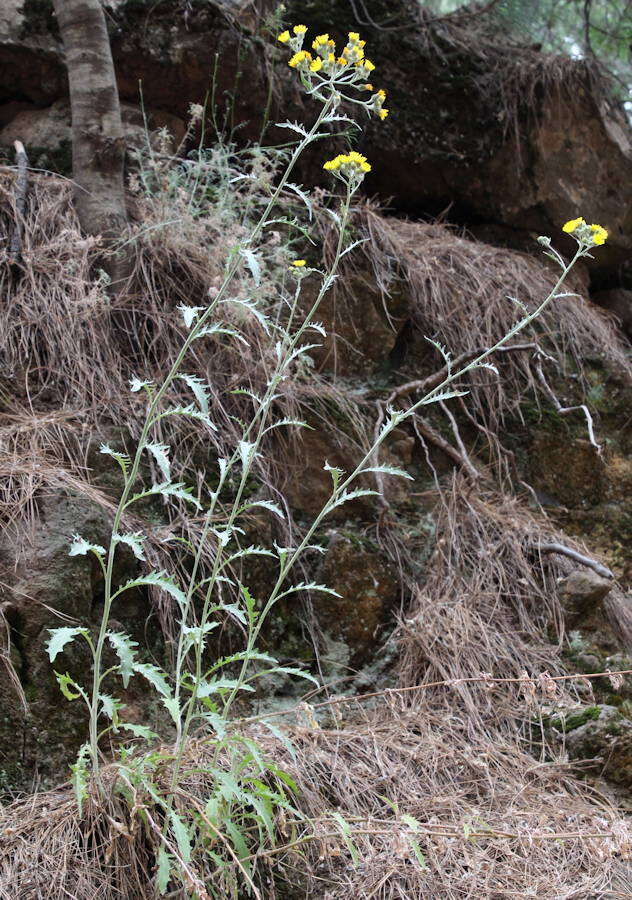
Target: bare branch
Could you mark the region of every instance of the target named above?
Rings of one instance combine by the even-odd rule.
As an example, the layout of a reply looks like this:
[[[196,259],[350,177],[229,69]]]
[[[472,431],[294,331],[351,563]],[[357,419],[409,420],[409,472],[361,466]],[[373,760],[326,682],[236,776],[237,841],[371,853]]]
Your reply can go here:
[[[604,578],[614,579],[614,573],[602,564],[567,546],[557,543],[544,543],[538,545],[539,552],[546,554],[551,553],[565,556],[591,569]]]

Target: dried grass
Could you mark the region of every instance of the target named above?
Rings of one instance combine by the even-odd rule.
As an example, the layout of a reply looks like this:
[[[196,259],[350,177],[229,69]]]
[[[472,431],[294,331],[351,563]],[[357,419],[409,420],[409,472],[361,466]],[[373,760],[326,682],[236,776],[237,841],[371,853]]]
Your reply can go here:
[[[462,683],[483,673],[513,678],[563,670],[552,639],[561,640],[564,625],[552,583],[565,564],[538,558],[538,542],[557,538],[545,521],[526,511],[521,503],[484,486],[474,489],[459,475],[439,498],[437,549],[400,630],[402,687],[445,680],[452,684],[381,700],[375,710],[355,704],[343,720],[333,714],[323,728],[287,726],[298,751],[294,759],[276,739],[252,729],[266,751],[294,777],[301,791],[296,804],[313,821],[318,838],[273,853],[265,844],[259,848],[258,875],[262,897],[282,896],[384,898],[596,898],[628,895],[630,831],[610,804],[573,779],[560,759],[535,760],[524,743],[533,712],[519,686]],[[35,513],[39,492],[59,486],[85,493],[106,509],[113,501],[87,479],[85,428],[118,426],[135,433],[143,406],[128,394],[124,383],[132,371],[161,373],[178,343],[177,302],[200,306],[221,272],[226,252],[239,236],[220,219],[200,220],[182,208],[175,226],[164,225],[168,209],[154,198],[139,200],[135,289],[114,308],[89,272],[91,247],[79,236],[67,189],[59,180],[35,178],[28,222],[24,272],[18,277],[4,266],[3,351],[6,367],[26,388],[20,401],[7,401],[2,426],[2,515],[14,524]],[[149,898],[158,837],[155,828],[111,791],[107,802],[92,800],[80,822],[68,787],[18,800],[0,810],[0,897],[4,900]],[[366,251],[387,304],[394,277],[402,279],[412,298],[412,314],[421,331],[446,342],[456,355],[494,342],[514,320],[514,308],[505,298],[507,287],[529,306],[542,298],[551,283],[550,273],[532,258],[463,240],[447,228],[390,221],[367,207],[358,220],[371,241]],[[191,360],[191,372],[211,378],[219,437],[208,434],[192,452],[201,454],[200,468],[234,438],[234,416],[244,415],[243,399],[226,400],[230,388],[245,385],[256,391],[265,381],[271,345],[256,323],[239,321],[253,343],[248,354],[210,341]],[[608,362],[630,372],[610,323],[583,299],[560,300],[541,322],[537,338],[549,354],[581,375],[584,357],[603,352]],[[504,360],[502,380],[478,376],[470,384],[475,415],[496,436],[507,411],[515,412],[526,392],[540,390],[525,356],[511,355]],[[198,739],[188,748],[191,770],[176,801],[185,805],[203,803],[211,785],[201,770],[212,754],[208,744]],[[353,821],[361,860],[355,867],[331,822],[332,809]],[[428,867],[421,870],[410,849],[401,815],[414,816],[420,824],[418,842]],[[200,877],[226,897],[227,888],[211,859],[196,860]],[[309,401],[309,392],[290,384],[280,403],[290,413]],[[273,490],[279,459],[258,475]],[[10,204],[11,175],[0,179],[6,202]],[[262,285],[261,301],[271,303],[271,285]],[[558,699],[573,702],[572,688],[558,692]],[[195,530],[200,524],[182,519],[176,526]],[[159,815],[149,803],[146,810],[160,827]],[[287,885],[276,893],[271,876]],[[60,412],[47,411],[51,395]],[[344,402],[335,386],[328,397]],[[280,252],[273,243],[268,249],[270,259]],[[182,433],[162,437],[182,442]]]

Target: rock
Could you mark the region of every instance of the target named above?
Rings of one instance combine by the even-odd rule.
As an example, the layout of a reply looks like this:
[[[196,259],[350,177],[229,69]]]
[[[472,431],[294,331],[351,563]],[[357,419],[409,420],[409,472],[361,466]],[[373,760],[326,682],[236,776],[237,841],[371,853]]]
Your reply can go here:
[[[619,321],[621,328],[628,337],[632,340],[632,290],[628,290],[621,288],[605,290],[596,292],[591,296],[595,303],[614,314]]]
[[[331,466],[337,466],[348,474],[352,472],[362,457],[361,449],[352,443],[343,430],[349,423],[342,420],[340,433],[324,432],[322,422],[314,418],[312,430],[302,430],[296,441],[286,453],[285,482],[283,490],[292,509],[301,516],[313,518],[319,513],[331,495],[332,479],[330,473],[323,468],[326,462]],[[396,428],[387,438],[381,450],[380,463],[404,469],[411,464],[415,441],[403,428]],[[372,495],[353,500],[334,509],[325,520],[340,522],[354,517],[361,518],[374,517],[378,499]],[[384,476],[384,494],[388,502],[395,503],[403,501],[407,498],[406,485],[411,484],[408,480],[393,476]],[[358,488],[376,490],[376,482],[373,476],[366,475],[359,477],[350,489]]]
[[[349,650],[348,663],[352,668],[357,668],[367,663],[379,648],[389,626],[394,624],[392,618],[399,596],[398,580],[390,565],[381,554],[358,539],[334,532],[331,537],[327,552],[317,572],[316,580],[337,591],[341,597],[316,593],[313,600],[314,611],[316,619],[329,641],[335,644],[344,643]]]
[[[0,603],[6,611],[15,669],[28,703],[26,713],[21,707],[14,684],[4,666],[0,666],[0,745],[2,752],[0,764],[14,788],[32,782],[34,771],[47,783],[49,778],[56,779],[67,767],[86,735],[86,710],[75,703],[69,703],[61,695],[53,670],[79,675],[82,682],[91,669],[88,648],[83,642],[75,642],[51,665],[45,647],[49,630],[71,623],[93,626],[99,621],[102,598],[102,579],[96,560],[89,557],[69,557],[68,548],[73,534],[79,532],[87,539],[106,545],[109,532],[109,519],[100,508],[85,498],[71,492],[51,489],[37,496],[38,518],[29,532],[6,530],[0,541]],[[142,638],[149,611],[147,597],[138,591],[130,591],[117,606],[116,614],[129,634]],[[123,554],[116,565],[116,583],[126,581],[138,572],[136,561]]]
[[[556,59],[530,46],[513,46],[505,37],[495,42],[457,19],[429,21],[416,0],[374,0],[368,22],[360,26],[377,67],[376,78],[388,90],[391,115],[383,124],[371,120],[361,148],[374,164],[366,188],[401,211],[419,216],[438,213],[450,206],[450,217],[457,222],[494,223],[507,229],[555,236],[563,250],[574,246],[560,231],[562,221],[582,213],[608,227],[611,236],[591,266],[613,271],[630,257],[632,226],[627,212],[632,202],[632,183],[627,176],[632,158],[631,130],[621,109],[605,100],[603,85],[596,84],[594,71],[584,60]],[[137,103],[140,80],[146,104],[186,119],[189,103],[203,103],[213,79],[216,98],[230,97],[231,121],[239,123],[239,141],[258,140],[268,102],[270,62],[277,59],[269,121],[309,117],[315,108],[302,97],[282,51],[260,27],[273,6],[267,0],[258,5],[227,2],[189,6],[184,13],[176,0],[169,0],[149,8],[142,2],[111,3],[109,18],[112,48],[122,101]],[[37,3],[5,14],[0,21],[0,84],[6,85],[0,103],[19,100],[47,106],[64,97],[67,88],[63,59],[50,4]],[[314,31],[335,29],[337,37],[359,27],[354,6],[345,0],[295,0],[286,4],[286,20],[305,20]],[[323,176],[320,147],[303,173],[308,184]],[[397,20],[401,28],[381,28],[380,22]]]
[[[571,507],[587,507],[603,500],[607,492],[607,479],[606,464],[586,438],[569,439],[568,434],[556,433],[552,430],[550,435],[540,431],[534,434],[529,458],[530,482],[536,490],[549,497],[555,503]],[[559,416],[554,425],[559,428]]]
[[[41,155],[43,150],[55,154],[66,148],[70,156],[71,138],[71,116],[69,103],[63,99],[46,108],[25,108],[18,112],[0,132],[0,145],[11,146],[15,140],[22,140],[30,157],[35,153]],[[129,104],[121,104],[121,112],[128,151],[147,147],[147,138],[143,113],[140,107]],[[155,129],[166,127],[174,139],[176,144],[181,140],[185,130],[184,123],[175,116],[158,111],[146,110],[146,116],[150,142],[156,143]]]
[[[597,760],[602,776],[618,785],[632,786],[632,721],[624,716],[616,707],[605,705],[595,705],[579,710],[568,710],[564,716],[557,716],[550,721],[550,725],[559,735],[563,736],[564,745],[571,760]]]
[[[319,340],[321,346],[310,353],[321,371],[333,372],[340,376],[366,376],[369,372],[388,367],[389,358],[397,340],[399,328],[405,319],[393,315],[391,310],[385,308],[384,298],[376,286],[374,276],[368,270],[346,277],[344,292],[331,290],[325,296],[319,308],[317,318],[325,327],[328,336]],[[313,278],[305,283],[302,292],[302,307],[308,310],[316,298],[316,291],[319,286]]]
[[[578,619],[583,619],[595,614],[605,597],[609,594],[613,587],[612,581],[599,575],[589,568],[582,568],[574,571],[558,582],[558,591],[566,616],[569,625],[576,623]]]

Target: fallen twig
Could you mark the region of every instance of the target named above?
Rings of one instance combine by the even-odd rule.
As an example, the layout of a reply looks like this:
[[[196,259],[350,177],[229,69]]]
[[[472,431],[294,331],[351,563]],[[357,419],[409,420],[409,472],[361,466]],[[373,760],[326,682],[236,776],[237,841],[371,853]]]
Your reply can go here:
[[[551,543],[538,544],[538,548],[541,553],[551,553],[563,555],[591,569],[601,576],[608,579],[614,579],[614,573],[602,564],[586,556],[571,548],[561,544]]]

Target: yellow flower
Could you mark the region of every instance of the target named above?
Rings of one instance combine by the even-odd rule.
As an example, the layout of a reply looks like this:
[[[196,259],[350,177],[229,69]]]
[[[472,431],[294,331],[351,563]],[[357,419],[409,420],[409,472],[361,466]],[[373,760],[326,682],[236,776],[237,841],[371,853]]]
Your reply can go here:
[[[360,38],[359,33],[351,32],[350,32],[348,36],[349,36],[349,41],[354,43],[359,41]]]
[[[310,63],[310,71],[314,72],[318,72],[322,69],[323,63],[322,58],[318,57]]]
[[[312,44],[313,49],[318,50],[320,46],[328,44],[329,40],[329,34],[322,34],[317,36],[314,40]]]
[[[375,69],[375,65],[368,59],[364,59],[360,64],[369,72],[374,70]]]
[[[382,108],[378,113],[379,117],[382,121],[388,116],[389,112],[390,111],[386,108]]]
[[[300,24],[295,26],[294,26],[293,30],[296,35],[304,35],[308,29],[305,25]]]
[[[334,53],[329,53],[328,58],[328,62],[331,64],[335,63],[335,57]]]
[[[282,43],[287,43],[290,39],[290,34],[288,30],[286,30],[279,34],[277,40],[281,42]]]
[[[590,229],[592,233],[592,240],[595,245],[603,245],[608,237],[608,231],[601,226],[596,224],[591,224]]]
[[[566,233],[572,234],[580,225],[585,225],[586,223],[582,216],[572,220],[567,221],[563,226],[562,230]]]
[[[304,259],[296,259],[298,260],[294,260],[291,264],[292,267],[301,268],[306,266],[306,260]]]
[[[386,96],[386,92],[382,89],[379,89],[377,92],[377,96],[381,98],[381,100],[385,100]]]
[[[348,60],[343,56],[340,56],[337,61],[339,65],[344,67],[348,64]]]
[[[293,68],[297,68],[303,63],[307,64],[312,62],[312,58],[311,54],[307,51],[301,50],[294,54],[294,56],[289,60],[288,65]]]
[[[336,172],[345,166],[346,172],[341,173],[350,175],[371,172],[371,167],[364,156],[355,151],[350,151],[348,155],[341,154],[333,159],[326,162],[323,167],[325,170]]]
[[[374,89],[373,84],[370,83],[366,83],[364,86],[364,90],[369,91],[373,91]]]

